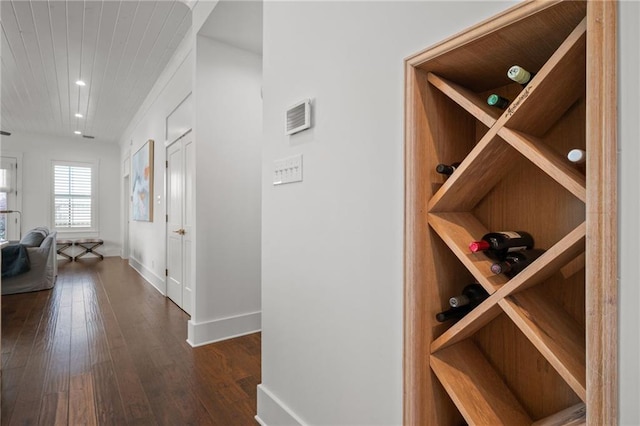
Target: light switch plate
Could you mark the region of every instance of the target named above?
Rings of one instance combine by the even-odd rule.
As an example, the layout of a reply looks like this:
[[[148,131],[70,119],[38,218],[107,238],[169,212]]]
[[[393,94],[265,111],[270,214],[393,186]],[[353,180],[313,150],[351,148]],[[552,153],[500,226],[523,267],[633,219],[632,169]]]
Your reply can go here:
[[[282,159],[276,160],[274,162],[273,185],[278,185],[302,181],[302,154]]]

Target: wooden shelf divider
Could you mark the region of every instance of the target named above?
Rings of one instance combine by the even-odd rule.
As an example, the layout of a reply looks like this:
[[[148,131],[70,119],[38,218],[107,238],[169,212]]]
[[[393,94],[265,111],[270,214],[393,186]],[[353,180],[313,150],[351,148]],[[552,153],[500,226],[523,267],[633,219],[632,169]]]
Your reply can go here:
[[[585,91],[586,29],[586,17],[573,31],[528,84],[508,108],[507,112],[502,118],[506,118],[500,124],[513,129],[538,136],[543,135],[569,108]]]
[[[514,148],[552,178],[583,202],[586,202],[586,177],[573,167],[569,162],[536,138],[514,130],[504,127],[497,133]]]
[[[584,222],[557,243],[531,265],[511,280],[502,275],[494,275],[489,269],[492,262],[483,254],[468,253],[467,242],[487,231],[471,213],[433,213],[428,215],[430,224],[443,239],[477,280],[491,295],[488,299],[452,326],[444,333],[432,342],[430,350],[434,353],[469,337],[505,310],[515,316],[519,322],[521,311],[516,311],[512,303],[503,302],[504,298],[513,295],[542,282],[565,265],[575,259],[583,249],[586,226]],[[579,396],[584,393],[584,385],[580,386],[579,372],[573,370],[565,375],[573,380],[576,392]],[[570,360],[580,357],[560,355],[561,360],[567,360],[564,364],[570,364]],[[559,315],[561,321],[565,316],[555,310]],[[571,335],[572,340],[579,340],[577,336]],[[537,334],[524,332],[528,336]],[[551,342],[544,346],[550,346]],[[564,368],[559,365],[558,369]]]
[[[487,127],[490,128],[495,124],[500,115],[495,108],[490,107],[485,100],[475,93],[459,85],[449,81],[432,73],[428,73],[428,80],[431,84],[458,104]]]
[[[494,125],[484,136],[472,150],[456,170],[430,199],[428,206],[429,212],[458,211],[470,211],[517,163],[521,156],[518,152],[507,144],[497,135],[498,127]]]
[[[431,347],[431,353],[435,353],[443,349],[453,345],[471,336],[503,312],[499,304],[502,298],[501,294],[495,293],[453,325],[444,333],[432,342]]]
[[[581,399],[586,402],[586,388],[585,331],[559,306],[534,292],[521,292],[498,301],[501,307],[524,334],[533,344]]]
[[[586,406],[584,403],[580,403],[540,420],[533,423],[532,426],[577,426],[586,424]]]
[[[474,343],[467,339],[455,345],[442,350],[430,357],[431,367],[438,378],[467,422],[476,425],[506,425],[515,426],[532,424],[532,420],[518,401]]]
[[[466,268],[470,271],[473,276],[490,294],[501,288],[509,280],[506,276],[493,274],[490,269],[493,262],[483,253],[472,253],[469,248],[469,244],[473,241],[476,241],[489,232],[473,214],[464,213],[428,213],[428,220],[429,224],[450,248]]]

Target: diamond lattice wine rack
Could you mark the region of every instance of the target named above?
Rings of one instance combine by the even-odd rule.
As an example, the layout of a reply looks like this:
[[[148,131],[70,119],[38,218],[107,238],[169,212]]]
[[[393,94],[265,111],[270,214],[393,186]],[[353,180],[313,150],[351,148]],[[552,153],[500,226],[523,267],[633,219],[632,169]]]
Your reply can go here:
[[[616,145],[616,2],[530,1],[518,6],[406,59],[406,215],[405,238],[405,425],[513,425],[614,424],[617,413],[616,394]],[[536,248],[545,249],[544,254],[512,278],[490,272],[492,261],[482,253],[471,253],[468,245],[490,231],[525,230],[534,236]],[[459,321],[436,322],[435,314],[448,308],[448,300],[473,281],[481,284],[490,296]],[[506,71],[516,64],[535,73],[531,81],[524,86],[507,78]],[[578,166],[567,160],[566,153],[575,148],[587,151],[587,164]],[[485,99],[495,93],[511,101],[506,110],[489,106]],[[435,172],[436,164],[461,163],[448,178]]]

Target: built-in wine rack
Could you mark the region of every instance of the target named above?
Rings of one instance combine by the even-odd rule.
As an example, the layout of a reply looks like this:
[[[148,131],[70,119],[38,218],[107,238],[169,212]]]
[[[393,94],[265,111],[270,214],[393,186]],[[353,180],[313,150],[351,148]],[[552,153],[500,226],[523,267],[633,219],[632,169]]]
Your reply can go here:
[[[616,413],[616,169],[615,2],[561,1],[529,1],[406,59],[405,372],[405,425],[508,425],[615,424]],[[490,272],[491,261],[482,253],[471,253],[468,244],[490,231],[527,230],[545,253],[512,279]],[[491,296],[459,321],[439,324],[434,315],[448,308],[448,299],[471,282],[479,282]],[[507,69],[516,64],[537,73],[525,87],[508,79]],[[571,163],[565,156],[574,147],[587,151],[586,167]],[[505,110],[487,105],[486,98],[493,92],[512,101]],[[462,162],[450,177],[435,173],[436,164]]]

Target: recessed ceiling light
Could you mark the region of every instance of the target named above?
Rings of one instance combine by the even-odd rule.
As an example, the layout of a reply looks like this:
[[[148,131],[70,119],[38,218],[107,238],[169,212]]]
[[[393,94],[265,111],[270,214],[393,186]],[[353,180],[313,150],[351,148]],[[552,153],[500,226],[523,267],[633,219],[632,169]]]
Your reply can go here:
[[[77,80],[75,83],[76,85],[81,86],[85,86],[86,84],[85,82],[81,80]]]
[[[75,134],[80,135],[81,133],[81,131],[76,131],[78,130],[74,131]]]
[[[83,118],[83,115],[81,113],[77,113],[76,112],[75,117],[79,118]]]

